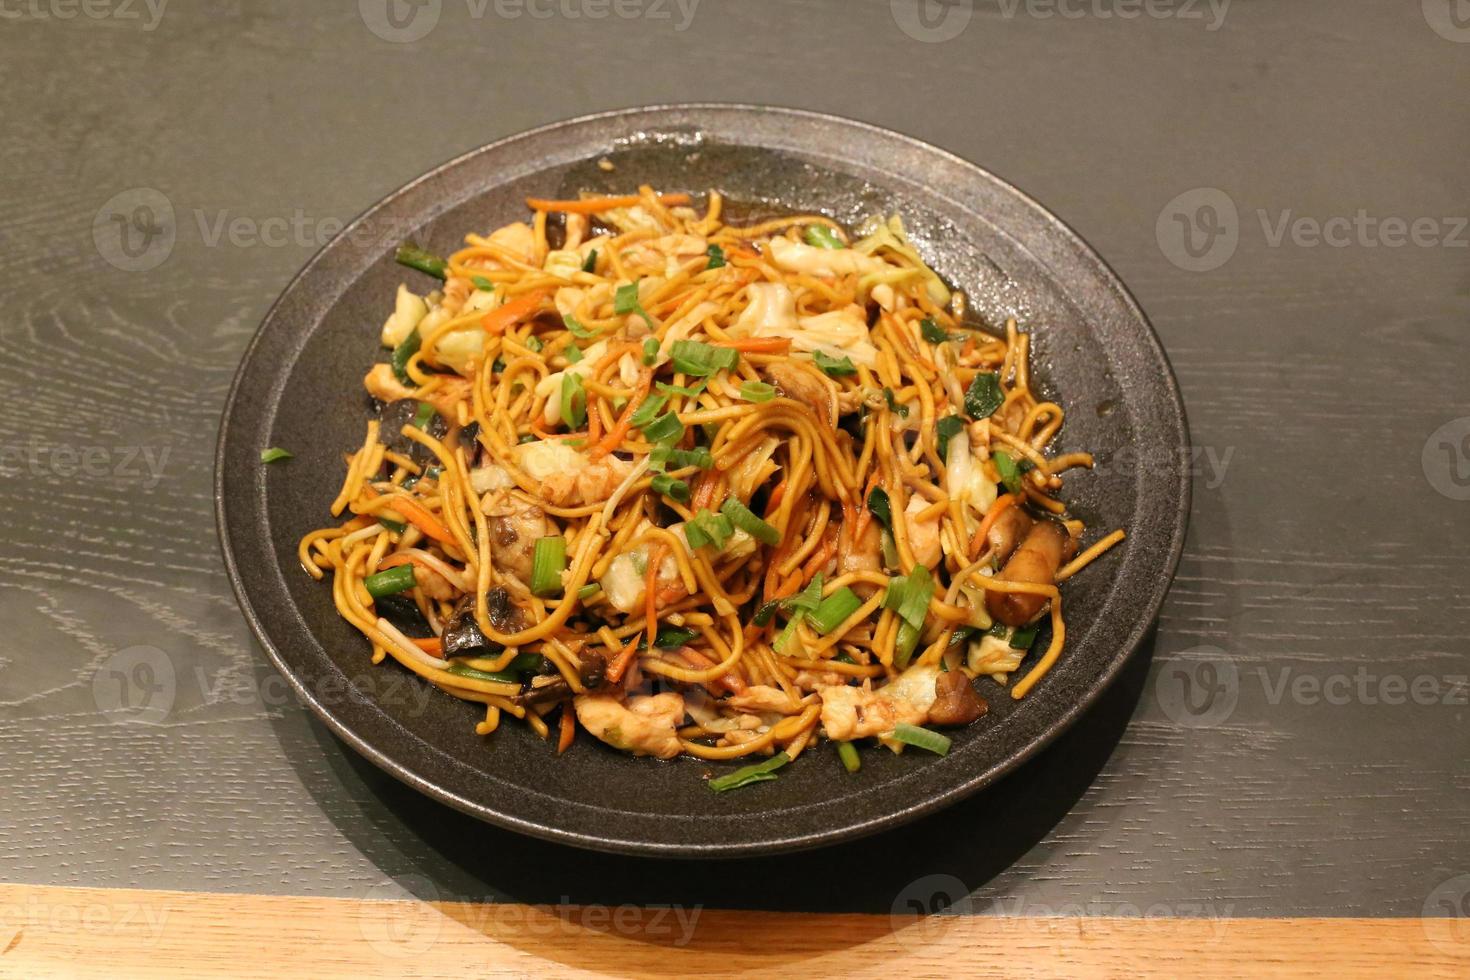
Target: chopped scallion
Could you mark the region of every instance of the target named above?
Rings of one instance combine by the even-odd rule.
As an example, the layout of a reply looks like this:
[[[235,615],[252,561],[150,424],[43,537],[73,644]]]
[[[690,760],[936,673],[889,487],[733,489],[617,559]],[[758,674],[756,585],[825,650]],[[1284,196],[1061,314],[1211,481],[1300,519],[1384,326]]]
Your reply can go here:
[[[261,462],[268,464],[293,458],[293,454],[289,451],[278,447],[271,447],[262,451],[260,455]]]
[[[861,608],[862,600],[849,588],[844,586],[822,600],[816,609],[808,615],[814,628],[824,635],[834,630]]]
[[[849,357],[845,356],[838,358],[832,357],[821,350],[813,351],[813,359],[817,367],[832,377],[852,375],[856,373],[857,369]]]
[[[941,755],[946,755],[952,746],[952,739],[931,730],[908,724],[898,724],[892,734],[893,740]]]
[[[832,250],[841,249],[845,247],[841,240],[831,228],[825,225],[817,224],[806,225],[803,236],[806,243],[814,247]]]
[[[568,428],[574,430],[579,428],[586,422],[586,395],[580,375],[573,373],[565,373],[561,382],[559,407],[561,420]]]
[[[675,342],[669,350],[675,371],[697,377],[707,377],[720,371],[733,369],[738,362],[739,354],[732,348],[721,348],[699,341],[680,340]]]
[[[530,586],[532,593],[537,596],[544,597],[560,593],[563,589],[562,574],[566,569],[566,538],[561,536],[539,538],[535,543],[533,553],[533,562]]]
[[[421,346],[421,337],[416,326],[393,350],[390,359],[390,363],[394,374],[400,383],[408,385],[413,383],[407,370],[407,366],[410,360],[419,350]]]
[[[791,761],[789,755],[783,751],[762,762],[747,766],[725,775],[710,780],[708,784],[711,789],[717,792],[723,792],[743,787],[758,782],[773,780],[777,778],[776,771]]]
[[[755,381],[746,381],[741,385],[740,392],[743,399],[755,403],[763,403],[768,402],[775,398],[777,393],[775,388],[771,384]]]
[[[732,496],[726,499],[720,511],[737,528],[745,532],[764,544],[773,546],[780,543],[781,536],[778,530],[772,525],[764,521],[736,498]]]
[[[682,422],[675,413],[669,412],[653,420],[646,425],[641,427],[644,436],[650,443],[671,445],[683,437],[685,428]]]
[[[857,773],[861,766],[861,759],[858,751],[852,743],[847,741],[837,742],[837,753],[844,768],[848,773]]]
[[[716,244],[710,244],[706,251],[708,258],[707,270],[722,268],[726,265],[726,261],[724,253],[721,247]]]
[[[689,485],[685,481],[676,479],[660,472],[652,478],[650,486],[653,491],[682,503],[686,503],[690,500],[691,492]]]

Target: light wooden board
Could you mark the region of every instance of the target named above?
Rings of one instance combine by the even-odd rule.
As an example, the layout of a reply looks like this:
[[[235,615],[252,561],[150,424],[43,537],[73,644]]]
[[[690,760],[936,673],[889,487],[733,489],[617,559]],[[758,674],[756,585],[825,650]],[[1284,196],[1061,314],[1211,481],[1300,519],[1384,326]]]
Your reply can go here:
[[[371,977],[497,976],[622,977],[774,976],[798,971],[807,976],[1258,976],[1267,971],[1277,976],[1463,976],[1470,967],[1470,929],[1459,919],[1230,919],[1111,917],[886,916],[650,909],[634,907],[492,905],[229,895],[155,891],[0,886],[0,975],[23,977]]]

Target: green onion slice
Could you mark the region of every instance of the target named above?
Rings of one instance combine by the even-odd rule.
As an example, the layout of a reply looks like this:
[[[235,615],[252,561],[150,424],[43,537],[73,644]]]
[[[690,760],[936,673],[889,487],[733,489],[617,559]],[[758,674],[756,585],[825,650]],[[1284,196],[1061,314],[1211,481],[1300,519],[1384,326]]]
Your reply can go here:
[[[763,520],[737,499],[732,496],[725,501],[720,511],[736,527],[767,545],[779,544],[781,537],[780,532],[772,525]]]
[[[579,429],[586,422],[586,395],[580,375],[573,373],[565,373],[562,379],[560,391],[560,416],[563,423],[571,430]]]
[[[562,536],[539,538],[535,544],[533,554],[533,563],[530,587],[533,594],[539,597],[544,597],[561,593],[563,589],[562,574],[567,569],[566,550],[566,539]]]
[[[776,771],[791,761],[789,755],[783,751],[762,762],[744,767],[731,773],[710,780],[708,784],[711,789],[717,792],[723,792],[743,787],[758,782],[773,780],[777,778]]]
[[[836,377],[856,374],[857,369],[849,357],[845,356],[834,358],[819,349],[811,353],[816,366],[830,376]]]
[[[824,635],[834,630],[860,609],[863,601],[849,588],[845,586],[823,599],[816,609],[808,615],[814,628]]]
[[[271,447],[262,451],[260,455],[261,462],[267,464],[294,458],[290,451],[277,447]]]
[[[661,473],[654,476],[651,481],[651,487],[655,492],[668,497],[682,503],[686,503],[690,500],[691,492],[689,485],[684,481]]]
[[[837,742],[837,752],[844,769],[849,773],[857,773],[861,767],[861,760],[858,750],[850,741]]]
[[[891,735],[895,740],[942,756],[947,754],[952,744],[951,739],[939,733],[920,727],[907,724],[898,724]]]
[[[675,371],[697,377],[706,377],[714,374],[721,370],[732,370],[738,362],[739,354],[732,348],[721,348],[699,341],[679,340],[671,346],[670,353]]]
[[[841,249],[845,247],[841,240],[830,227],[820,224],[813,224],[806,226],[803,236],[806,243],[814,247],[833,250]]]

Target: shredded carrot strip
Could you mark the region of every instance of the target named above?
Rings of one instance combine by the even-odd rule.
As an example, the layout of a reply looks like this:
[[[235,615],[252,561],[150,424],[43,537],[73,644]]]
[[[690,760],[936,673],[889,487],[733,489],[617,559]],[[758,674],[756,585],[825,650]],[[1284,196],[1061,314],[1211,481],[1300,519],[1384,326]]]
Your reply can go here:
[[[488,312],[480,321],[483,328],[491,334],[499,334],[539,307],[548,294],[543,290],[536,290],[517,297],[497,308]]]
[[[406,496],[395,496],[391,507],[431,538],[445,544],[457,545],[455,539],[449,530],[427,510]]]
[[[643,200],[639,195],[624,195],[622,196],[592,197],[575,200],[560,200],[533,198],[527,198],[526,203],[532,210],[574,213],[581,214],[593,214],[612,209],[636,206]],[[657,199],[662,205],[681,205],[690,203],[690,196],[684,193],[660,194]]]
[[[787,483],[784,478],[775,488],[769,496],[764,515],[767,518],[771,517],[778,509],[786,491]]]
[[[977,556],[990,529],[994,524],[997,518],[1009,507],[1015,504],[1017,500],[1013,494],[1007,493],[997,498],[985,515],[970,542],[968,552],[971,559]]]
[[[427,638],[414,638],[410,640],[416,647],[426,653],[436,656],[442,657],[443,651],[443,645],[442,638],[438,637],[429,637]]]
[[[563,705],[560,723],[560,735],[557,750],[558,755],[563,754],[573,743],[575,735],[575,716],[572,704],[568,702]]]
[[[610,683],[615,684],[620,682],[633,659],[642,634],[634,634],[629,640],[627,644],[616,656],[609,667],[605,676]]]
[[[630,429],[633,415],[648,397],[651,391],[653,374],[651,371],[643,371],[635,393],[615,425],[602,440],[592,447],[589,453],[590,458],[595,461],[606,455],[620,446]]]
[[[650,550],[645,583],[646,607],[646,628],[649,639],[649,645],[651,649],[656,636],[657,620],[657,612],[656,579],[658,570],[668,546],[658,541]]]
[[[713,342],[712,346],[731,349],[748,353],[783,353],[790,349],[791,343],[790,338],[769,337],[771,338],[748,338]]]

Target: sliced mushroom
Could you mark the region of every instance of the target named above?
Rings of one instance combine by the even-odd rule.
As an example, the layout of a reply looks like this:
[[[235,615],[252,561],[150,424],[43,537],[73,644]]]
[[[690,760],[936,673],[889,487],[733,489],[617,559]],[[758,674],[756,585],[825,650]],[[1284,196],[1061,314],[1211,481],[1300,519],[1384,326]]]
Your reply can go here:
[[[1076,542],[1059,523],[1049,520],[1042,520],[1035,523],[995,578],[1010,582],[1052,586],[1061,564],[1075,552]],[[1047,602],[1046,595],[989,591],[986,598],[987,607],[992,617],[1009,626],[1021,626],[1033,619]]]
[[[928,719],[929,723],[942,726],[956,726],[968,724],[986,714],[988,710],[988,704],[974,689],[968,677],[956,668],[938,675],[935,682],[936,699],[929,709]]]
[[[502,646],[490,640],[480,628],[475,617],[475,597],[467,594],[458,601],[445,624],[442,636],[444,657],[496,656],[504,650]],[[495,629],[505,633],[519,632],[524,628],[520,612],[505,588],[495,588],[486,594],[488,618]]]

